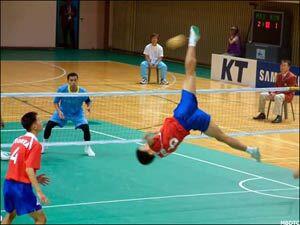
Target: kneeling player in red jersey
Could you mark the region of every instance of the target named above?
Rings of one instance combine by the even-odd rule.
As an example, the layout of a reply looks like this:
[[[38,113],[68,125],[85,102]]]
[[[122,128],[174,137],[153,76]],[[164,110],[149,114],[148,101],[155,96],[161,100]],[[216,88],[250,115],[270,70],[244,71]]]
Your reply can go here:
[[[196,77],[195,73],[196,65],[196,44],[200,37],[199,27],[191,26],[190,31],[189,44],[186,55],[185,62],[185,68],[186,72],[183,84],[181,100],[174,112],[173,117],[165,119],[162,127],[159,132],[152,133],[148,133],[145,137],[147,143],[143,146],[137,149],[136,154],[139,162],[145,165],[152,162],[156,155],[162,158],[174,152],[178,146],[186,136],[190,134],[190,130],[198,130],[211,137],[215,138],[219,141],[225,143],[233,148],[249,153],[252,157],[258,161],[260,161],[260,153],[258,148],[254,147],[247,147],[238,140],[228,136],[224,133],[221,130],[213,121],[210,115],[198,108],[198,104],[196,96]]]
[[[36,176],[36,171],[40,169],[42,145],[38,142],[37,137],[38,133],[43,129],[42,124],[35,112],[28,112],[21,119],[22,126],[27,130],[26,134],[15,139],[11,148],[11,154],[6,177],[3,188],[4,202],[4,208],[7,213],[2,222],[2,224],[11,224],[15,217],[27,214],[31,216],[36,224],[46,224],[46,217],[42,210],[42,207],[34,193],[32,186],[34,187],[39,199],[43,203],[48,203],[48,199],[43,193],[39,184],[45,185],[49,183],[49,179],[43,174]]]

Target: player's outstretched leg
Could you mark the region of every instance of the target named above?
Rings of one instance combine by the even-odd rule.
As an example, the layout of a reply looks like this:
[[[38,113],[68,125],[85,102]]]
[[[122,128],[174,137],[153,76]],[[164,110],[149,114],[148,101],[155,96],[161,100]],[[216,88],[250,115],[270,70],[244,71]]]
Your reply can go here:
[[[34,219],[36,225],[37,224],[46,224],[46,222],[47,220],[45,215],[43,211],[41,210],[28,214]]]
[[[88,124],[83,124],[78,127],[79,128],[83,131],[84,135],[84,141],[90,141],[91,139],[90,131],[89,126]],[[93,157],[97,156],[96,155],[94,151],[92,149],[90,145],[86,145],[85,148],[85,152],[88,156]]]
[[[256,159],[256,161],[260,162],[260,153],[258,148],[256,147],[248,147],[242,143],[238,140],[227,135],[212,121],[211,120],[208,128],[204,133],[209,136],[212,137],[216,138],[217,140],[226,144],[235,149],[242,151],[244,151],[250,154],[252,158]]]
[[[190,31],[189,43],[185,59],[185,77],[183,83],[183,89],[188,91],[192,93],[196,93],[196,74],[195,72],[197,63],[196,56],[196,44],[197,42],[200,38],[200,33],[199,28],[195,26],[191,26]]]
[[[47,148],[47,146],[45,146],[45,143],[47,143],[49,138],[50,138],[52,130],[55,126],[59,126],[57,125],[59,124],[53,121],[49,120],[46,125],[44,132],[44,137],[42,145],[42,153],[44,153],[44,152]]]
[[[16,216],[16,212],[14,211],[11,213],[7,213],[3,219],[1,223],[2,224],[12,224],[13,221]]]

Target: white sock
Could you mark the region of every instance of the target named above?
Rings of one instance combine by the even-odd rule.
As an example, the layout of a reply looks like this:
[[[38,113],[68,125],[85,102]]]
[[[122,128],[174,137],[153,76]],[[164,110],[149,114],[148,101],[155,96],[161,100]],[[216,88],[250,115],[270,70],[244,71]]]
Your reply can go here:
[[[197,37],[192,28],[192,26],[190,29],[189,42],[188,46],[194,46],[195,47],[198,40],[197,41]]]
[[[42,153],[44,153],[45,149],[49,147],[48,146],[44,146],[46,145],[44,144],[48,142],[48,139],[43,139],[42,148]]]
[[[250,154],[251,154],[258,148],[252,147],[251,147],[247,146],[246,152]]]

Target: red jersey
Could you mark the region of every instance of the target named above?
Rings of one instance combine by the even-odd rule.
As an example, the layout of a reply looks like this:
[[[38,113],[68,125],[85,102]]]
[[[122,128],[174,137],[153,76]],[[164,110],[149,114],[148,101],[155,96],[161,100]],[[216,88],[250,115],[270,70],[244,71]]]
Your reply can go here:
[[[41,159],[41,154],[42,146],[38,141],[35,135],[29,132],[28,132],[23,136],[18,137],[13,143],[10,153],[11,155],[8,167],[6,178],[7,179],[25,183],[31,183],[28,176],[26,172],[26,168],[33,168],[36,172],[36,170],[40,169]]]
[[[293,87],[297,86],[297,79],[295,75],[291,72],[289,71],[285,74],[279,73],[276,78],[276,81],[275,86],[278,87]],[[287,102],[291,102],[295,94],[294,90],[289,92],[274,92],[277,94],[284,93],[285,95],[285,101]]]
[[[175,151],[178,146],[183,140],[186,136],[190,134],[190,132],[184,129],[180,123],[173,117],[169,118],[166,118],[161,129],[160,128],[160,133],[154,137],[154,143],[151,147],[151,149],[157,153],[157,155],[161,157],[161,158],[166,156],[170,154]]]

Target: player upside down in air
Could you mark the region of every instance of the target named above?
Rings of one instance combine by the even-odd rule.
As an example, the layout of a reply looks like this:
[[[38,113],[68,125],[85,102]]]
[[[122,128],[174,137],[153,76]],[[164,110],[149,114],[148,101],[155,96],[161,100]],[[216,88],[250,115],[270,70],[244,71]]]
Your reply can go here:
[[[196,65],[196,44],[200,37],[199,27],[191,26],[190,31],[189,43],[185,60],[185,69],[186,73],[184,79],[181,100],[174,112],[174,116],[170,118],[166,118],[159,132],[149,133],[145,136],[146,142],[144,146],[138,148],[136,152],[137,157],[140,163],[145,165],[152,162],[156,155],[162,158],[174,152],[186,136],[190,134],[190,130],[198,130],[211,137],[215,138],[219,141],[225,143],[231,147],[244,152],[249,153],[252,157],[258,161],[260,161],[260,153],[258,148],[254,147],[247,147],[238,140],[228,136],[213,122],[210,115],[198,108],[198,104],[196,96],[196,77],[195,73]]]
[[[33,112],[28,112],[21,119],[22,126],[27,130],[26,134],[15,139],[11,148],[11,157],[8,165],[8,169],[3,188],[4,202],[4,208],[7,213],[1,224],[11,224],[15,217],[23,215],[28,214],[33,218],[36,224],[46,224],[46,217],[42,210],[42,207],[34,193],[32,187],[35,189],[39,199],[42,203],[48,203],[48,199],[43,193],[39,184],[46,185],[49,183],[49,179],[43,174],[36,176],[36,171],[40,169],[41,163],[41,155],[42,147],[37,138],[38,133],[43,129],[42,124],[38,117],[37,113]]]
[[[87,107],[88,112],[90,112],[91,106],[91,99],[87,96],[82,96],[78,97],[54,97],[54,105],[56,110],[53,115],[48,122],[45,129],[44,134],[44,143],[47,142],[51,134],[52,129],[56,126],[64,127],[68,120],[71,120],[74,124],[76,129],[78,128],[82,130],[84,134],[84,141],[90,141],[91,139],[90,131],[89,127],[88,122],[84,114],[84,111],[82,107],[83,103],[85,103]],[[87,91],[83,88],[78,86],[78,74],[74,73],[68,73],[67,78],[68,84],[63,85],[58,88],[58,93],[84,93]],[[95,153],[89,145],[86,145],[84,150],[87,155],[91,157],[95,157]],[[44,146],[43,152],[45,148]]]

